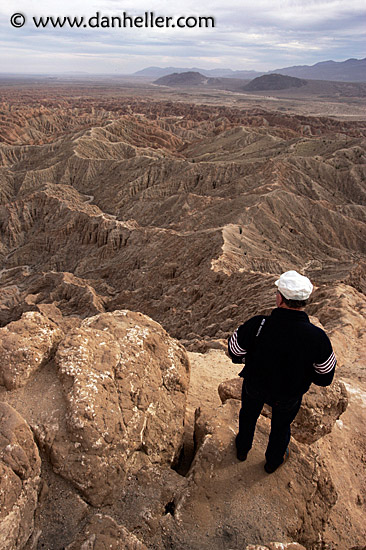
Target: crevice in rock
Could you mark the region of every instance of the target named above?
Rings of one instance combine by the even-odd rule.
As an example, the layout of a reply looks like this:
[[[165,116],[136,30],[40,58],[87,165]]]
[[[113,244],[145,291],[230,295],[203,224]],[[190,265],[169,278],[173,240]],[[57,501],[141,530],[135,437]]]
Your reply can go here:
[[[24,550],[33,550],[37,549],[56,550],[60,549],[60,541],[62,540],[65,546],[70,543],[79,531],[85,524],[89,516],[90,506],[75,487],[67,480],[54,471],[48,455],[36,441],[41,459],[41,485],[38,498],[38,504],[35,511],[34,522],[34,529],[33,534],[24,547]]]
[[[172,468],[176,472],[183,477],[186,477],[189,471],[195,456],[196,452],[196,447],[194,444],[194,442],[186,441],[183,446],[177,460],[173,463]]]
[[[165,505],[165,515],[170,514],[174,517],[175,511],[176,506],[174,500],[170,501]]]

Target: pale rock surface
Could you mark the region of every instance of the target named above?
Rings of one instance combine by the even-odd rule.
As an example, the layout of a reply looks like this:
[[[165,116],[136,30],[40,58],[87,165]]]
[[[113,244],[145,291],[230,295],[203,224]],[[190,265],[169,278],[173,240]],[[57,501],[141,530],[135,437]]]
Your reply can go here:
[[[40,442],[49,454],[54,470],[73,483],[91,504],[98,505],[113,502],[114,493],[122,487],[127,471],[132,468],[138,470],[146,455],[150,464],[171,465],[179,454],[183,441],[185,409],[189,378],[189,362],[184,348],[168,336],[161,326],[142,314],[125,311],[117,311],[98,315],[83,321],[80,327],[70,331],[59,346],[55,358],[63,388],[67,408],[66,417],[60,416],[56,422],[35,427]]]
[[[67,546],[65,550],[147,550],[147,548],[135,535],[131,533],[124,527],[118,524],[109,516],[99,514],[95,514],[82,531],[71,544]]]
[[[12,322],[0,329],[0,385],[4,385],[8,390],[12,390],[26,384],[31,375],[49,360],[63,334],[59,327],[47,317],[38,312],[25,312],[18,321]]]
[[[347,392],[344,384],[339,380],[335,380],[329,387],[321,387],[312,385],[307,393],[303,396],[302,405],[291,427],[293,437],[299,442],[311,444],[330,432],[333,428],[335,423],[346,409],[348,402]],[[237,378],[225,381],[220,384],[218,390],[221,400],[224,404],[229,399],[234,399],[241,400],[241,393],[243,378]],[[263,409],[262,414],[266,416],[270,416],[270,407],[266,406]]]
[[[145,454],[145,465],[140,468],[138,472],[128,474],[121,497],[113,506],[113,517],[118,517],[118,522],[132,532],[150,548],[159,549],[169,545],[164,536],[165,530],[171,527],[175,528],[174,523],[175,505],[176,495],[180,494],[187,490],[189,484],[187,478],[177,473],[173,468],[150,464]]]
[[[305,550],[307,549],[303,546],[295,542],[288,543],[272,542],[271,542],[267,545],[251,545],[251,544],[246,547],[246,550]]]
[[[351,383],[345,383],[349,399],[349,404],[345,412],[335,424],[330,434],[318,440],[313,449],[323,457],[329,470],[339,497],[337,502],[332,510],[331,519],[325,526],[325,534],[324,539],[331,548],[335,547],[341,549],[364,550],[366,538],[366,478],[365,474],[366,450],[365,424],[366,420],[366,393],[363,386],[355,380]],[[361,371],[363,365],[358,365]]]
[[[36,444],[29,426],[23,418],[8,404],[0,402],[0,546],[1,550],[21,550],[32,533],[34,524],[34,514],[38,499],[38,490],[40,482],[41,462]]]
[[[327,332],[331,339],[338,362],[337,370],[342,369],[342,379],[347,380],[360,380],[364,385],[366,381],[365,370],[366,360],[366,332],[365,328],[366,308],[366,300],[364,294],[366,290],[365,274],[362,279],[357,278],[357,284],[363,289],[363,293],[346,284],[339,284],[319,289],[315,294],[307,310],[310,314],[315,313],[320,322],[322,327],[327,327]]]
[[[331,432],[311,445],[312,451],[325,462],[338,495],[336,504],[331,508],[329,519],[324,525],[324,530],[320,537],[322,541],[315,544],[314,549],[319,550],[319,546],[343,550],[355,549],[362,550],[366,535],[365,523],[366,489],[363,465],[365,461],[366,449],[364,430],[366,407],[366,397],[362,381],[365,373],[363,355],[364,351],[359,349],[357,337],[362,331],[361,323],[353,324],[354,334],[351,338],[351,325],[348,324],[347,311],[343,311],[348,339],[346,348],[339,343],[337,334],[332,335],[332,342],[337,351],[338,364],[337,375],[347,380],[345,384],[349,402],[346,410],[334,424]],[[241,378],[232,379],[238,371],[238,365],[233,365],[228,357],[221,351],[213,350],[205,354],[189,353],[192,367],[191,382],[188,400],[188,407],[192,412],[199,406],[206,416],[221,403],[217,389],[221,380],[226,380],[220,388],[224,389],[231,380],[240,387],[236,389],[236,398],[240,398]],[[271,533],[260,538],[257,542],[266,545],[269,540],[273,540],[275,536]],[[359,305],[355,302],[351,317],[356,318]],[[252,454],[256,449],[254,445],[247,461],[241,466],[245,469]],[[266,442],[264,440],[260,458],[264,461],[264,453]],[[228,539],[223,547],[236,548]],[[286,465],[272,476],[276,476],[288,467]],[[264,414],[269,415],[271,409],[264,409]],[[303,474],[294,472],[294,479]],[[238,425],[236,421],[234,428],[236,434]],[[283,482],[282,478],[277,482],[282,486]],[[306,544],[307,550],[313,547]],[[276,540],[285,540],[279,536]],[[315,391],[322,388],[314,387]],[[258,528],[260,533],[262,523]],[[362,303],[358,298],[358,304]],[[337,378],[333,384],[337,384]],[[233,390],[230,390],[233,398]]]
[[[240,463],[236,458],[234,442],[240,405],[237,400],[228,400],[225,404],[216,409],[213,414],[198,414],[196,424],[196,438],[198,449],[188,476],[189,487],[176,496],[175,530],[171,529],[170,536],[179,550],[188,547],[192,550],[201,549],[241,548],[248,544],[259,544],[272,538],[288,543],[296,540],[310,548],[318,540],[331,509],[338,497],[324,461],[308,447],[295,442],[291,442],[291,459],[271,477],[263,470],[264,454],[269,434],[269,419],[261,416],[258,422],[254,445],[245,463]]]

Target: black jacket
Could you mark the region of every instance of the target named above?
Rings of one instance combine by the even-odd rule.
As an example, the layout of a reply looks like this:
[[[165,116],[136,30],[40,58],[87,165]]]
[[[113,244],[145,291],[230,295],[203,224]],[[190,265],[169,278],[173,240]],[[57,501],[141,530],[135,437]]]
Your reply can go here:
[[[275,399],[290,399],[304,394],[309,388],[312,382],[321,386],[328,386],[332,381],[336,364],[336,359],[329,339],[323,330],[311,323],[306,313],[302,311],[283,308],[275,308],[269,316],[257,316],[253,317],[240,326],[229,339],[228,351],[234,363],[245,363],[245,367],[240,374],[250,386]]]

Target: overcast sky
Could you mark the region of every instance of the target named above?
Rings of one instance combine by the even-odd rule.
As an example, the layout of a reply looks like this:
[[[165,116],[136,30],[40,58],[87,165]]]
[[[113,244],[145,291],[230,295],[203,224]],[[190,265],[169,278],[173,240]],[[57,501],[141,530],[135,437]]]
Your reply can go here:
[[[174,67],[225,68],[265,71],[295,65],[310,65],[326,60],[343,61],[352,57],[360,59],[366,57],[366,0],[209,0],[171,0],[167,1],[143,0],[0,0],[0,72],[41,73],[76,72],[128,74],[149,66]],[[132,16],[138,16],[150,11],[156,16],[171,17],[206,16],[215,18],[215,28],[136,28],[132,29],[114,28],[51,28],[36,28],[32,17],[63,16],[94,17],[98,11],[106,25],[111,16],[123,16],[123,11]],[[25,15],[25,24],[20,28],[12,27],[10,17],[17,13]],[[17,17],[14,24],[23,23],[22,17]]]

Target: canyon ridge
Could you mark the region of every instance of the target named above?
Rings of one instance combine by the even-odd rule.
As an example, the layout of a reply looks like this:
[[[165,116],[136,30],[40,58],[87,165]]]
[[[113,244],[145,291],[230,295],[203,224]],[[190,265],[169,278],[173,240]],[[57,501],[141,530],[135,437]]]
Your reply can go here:
[[[164,89],[147,81],[1,79],[0,85],[0,547],[5,550],[117,549],[182,550],[365,550],[366,368],[365,358],[366,260],[366,120],[363,97],[354,86],[343,96],[335,85],[310,96],[309,87],[250,94],[204,87]],[[329,334],[338,360],[335,382],[328,388],[311,387],[294,424],[290,461],[271,477],[262,470],[271,412],[265,407],[258,422],[253,450],[244,464],[237,461],[234,444],[240,400],[238,369],[225,354],[227,339],[241,322],[256,314],[268,314],[275,306],[275,279],[288,269],[296,269],[312,279],[315,289],[306,311]]]

